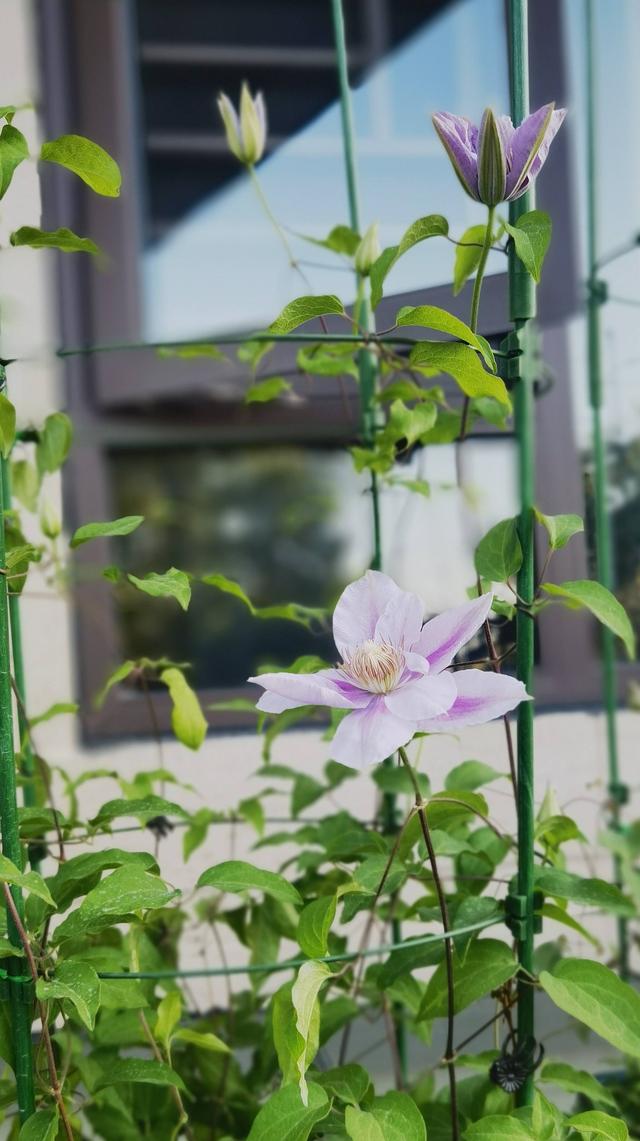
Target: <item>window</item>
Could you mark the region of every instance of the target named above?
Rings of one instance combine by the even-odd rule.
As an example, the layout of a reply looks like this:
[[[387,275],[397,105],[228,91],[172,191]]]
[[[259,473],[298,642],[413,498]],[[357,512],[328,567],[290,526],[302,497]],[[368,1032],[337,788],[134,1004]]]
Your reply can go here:
[[[329,0],[181,0],[140,0],[130,7],[113,0],[97,5],[71,0],[64,12],[42,5],[49,131],[82,130],[115,152],[124,167],[124,192],[118,203],[91,200],[48,171],[57,215],[98,240],[110,257],[109,271],[61,260],[62,328],[66,342],[104,342],[208,336],[243,325],[245,331],[264,325],[287,300],[305,291],[344,293],[345,274],[324,252],[304,245],[296,234],[322,235],[347,213]],[[293,383],[293,399],[259,409],[242,406],[249,369],[231,353],[227,361],[163,359],[153,352],[118,352],[72,360],[68,372],[70,402],[79,430],[67,481],[67,499],[73,522],[132,513],[151,515],[154,524],[122,542],[117,558],[135,573],[177,565],[238,578],[259,605],[286,599],[323,607],[370,561],[368,500],[341,449],[356,434],[355,394],[333,377],[309,386],[297,376],[295,347],[278,346],[269,364]],[[508,104],[503,0],[460,0],[456,3],[354,0],[347,6],[364,221],[380,219],[383,242],[396,241],[408,223],[442,200],[457,233],[480,218],[474,203],[451,193],[453,176],[427,122],[435,100],[456,110]],[[289,624],[252,622],[239,603],[200,586],[185,622],[134,595],[114,606],[111,588],[86,567],[78,591],[77,622],[82,681],[88,697],[122,656],[155,650],[195,662],[197,683],[211,699],[236,695],[240,679],[266,659],[286,666],[299,652],[328,652],[322,634]],[[385,566],[405,584],[419,590],[435,609],[455,603],[472,577],[472,557],[453,521],[464,509],[450,490],[453,447],[413,456],[434,489],[430,500],[414,496],[398,516],[398,488],[385,490],[382,509],[389,521]],[[221,87],[235,96],[244,77],[265,90],[270,112],[270,152],[259,172],[276,212],[285,218],[310,287],[300,281],[252,198],[248,180],[227,157],[214,101]],[[378,318],[390,325],[400,304],[429,301],[468,316],[468,297],[450,298],[451,245],[433,242],[428,255],[414,250],[395,269]],[[513,439],[485,431],[467,447],[479,484],[478,533],[516,508]],[[562,95],[564,76],[560,16],[554,3],[544,0],[533,12],[535,41],[544,45],[534,77],[534,102]],[[571,313],[577,295],[571,253],[566,246],[553,256],[541,295],[541,316]],[[505,332],[505,274],[499,255],[494,256],[483,296],[482,318],[484,334],[499,339]],[[114,713],[86,715],[88,736],[146,730],[145,715],[132,692]],[[581,510],[581,483],[572,484],[566,448],[560,465],[561,503],[554,503],[553,465],[541,464],[541,502],[545,510]],[[548,163],[545,191],[555,218],[567,219],[567,149],[561,140]],[[540,402],[540,416],[556,438],[572,419],[566,386],[559,384]],[[564,673],[562,621],[556,620],[556,680],[545,664],[545,633],[539,663],[545,696],[553,699]],[[545,330],[544,355],[559,376],[567,363],[564,328]],[[488,466],[501,472],[502,498],[483,499],[482,484]],[[78,558],[112,562],[115,551],[92,544]],[[449,549],[435,551],[431,539],[446,519]],[[233,714],[219,714],[218,724],[239,724]]]

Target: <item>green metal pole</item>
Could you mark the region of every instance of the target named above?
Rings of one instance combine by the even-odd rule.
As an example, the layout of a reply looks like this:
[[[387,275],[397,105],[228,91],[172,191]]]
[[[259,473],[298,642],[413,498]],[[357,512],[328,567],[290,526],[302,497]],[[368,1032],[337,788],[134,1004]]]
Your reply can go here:
[[[360,232],[360,218],[351,91],[349,81],[346,36],[342,0],[331,0],[340,95],[341,119],[350,224],[355,231]],[[364,446],[371,446],[375,440],[377,407],[375,401],[378,371],[376,354],[363,348],[358,355],[361,429]],[[376,472],[371,472],[370,490],[372,506],[374,547],[371,568],[379,571],[382,563],[379,488]],[[375,318],[371,308],[366,278],[358,277],[358,304],[356,314],[360,327],[367,331],[375,332]],[[398,1050],[403,1079],[406,1083],[408,1066],[406,1033],[402,1008],[395,1009]],[[399,827],[396,797],[386,792],[383,797],[383,815],[385,830],[391,833]],[[401,942],[401,929],[399,921],[394,919],[392,923],[393,942]],[[392,759],[388,759],[384,764],[393,765]]]
[[[34,757],[27,731],[28,727],[26,712],[26,688],[22,641],[20,606],[19,595],[9,593],[9,619],[14,682],[17,698],[17,716],[20,741],[23,759],[22,774],[26,779],[23,789],[23,802],[26,807],[35,807],[37,798],[33,780],[35,773]],[[10,461],[3,457],[0,461],[2,477],[4,506],[6,510],[10,510],[12,505]],[[29,860],[32,870],[39,871],[41,860],[41,848],[34,844],[29,848]]]
[[[509,255],[509,281],[510,315],[514,325],[511,344],[519,353],[519,375],[515,390],[515,424],[518,447],[520,510],[518,526],[523,558],[517,585],[522,604],[517,614],[517,676],[532,693],[534,656],[534,620],[524,609],[533,601],[535,586],[534,514],[535,490],[535,414],[532,370],[530,360],[530,321],[536,314],[534,282],[517,257],[511,243]],[[534,1037],[534,989],[532,983],[535,920],[534,915],[534,769],[533,710],[531,702],[523,702],[518,709],[517,771],[518,872],[516,933],[518,940],[518,953],[521,970],[518,985],[518,1040],[521,1045]],[[528,20],[528,0],[509,0],[509,35],[511,114],[514,124],[518,125],[529,113]],[[529,191],[510,205],[510,220],[513,225],[521,215],[533,208],[533,192]],[[520,1105],[532,1105],[534,1091],[533,1077],[529,1076],[519,1095]]]
[[[586,45],[587,169],[588,345],[589,395],[592,412],[592,442],[594,461],[594,497],[596,572],[599,581],[611,591],[613,585],[611,528],[608,509],[606,451],[602,421],[602,386],[601,307],[606,299],[606,290],[598,279],[598,219],[595,30],[595,9],[593,0],[587,0],[585,16]],[[627,798],[627,789],[620,780],[616,716],[617,708],[616,664],[614,635],[607,627],[601,626],[601,636],[603,704],[605,709],[611,827],[618,829],[621,824],[621,808]],[[618,919],[618,951],[620,972],[624,978],[628,973],[628,933],[626,920]],[[615,883],[621,883],[620,859],[616,856],[614,860]]]
[[[17,867],[22,868],[22,854],[19,832],[14,746],[11,677],[8,586],[6,573],[0,573],[0,826],[2,834],[2,851]],[[32,1011],[31,983],[26,973],[26,965],[18,932],[7,908],[7,925],[10,941],[22,953],[8,959],[8,996],[10,1008],[14,1063],[20,1120],[24,1121],[35,1112],[35,1105],[31,1033]],[[5,568],[4,503],[3,471],[0,467],[0,568]],[[20,918],[24,915],[22,893],[18,887],[10,888]],[[4,391],[6,380],[5,368],[0,365],[0,392]]]

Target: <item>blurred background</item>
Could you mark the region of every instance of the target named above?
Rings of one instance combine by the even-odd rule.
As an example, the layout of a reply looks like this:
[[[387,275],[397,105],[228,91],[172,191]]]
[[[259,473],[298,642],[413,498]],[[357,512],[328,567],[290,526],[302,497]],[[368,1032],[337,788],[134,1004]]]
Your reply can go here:
[[[40,747],[47,759],[78,771],[107,764],[124,774],[159,764],[142,693],[121,687],[98,713],[91,699],[119,661],[144,654],[188,661],[213,731],[195,758],[167,740],[162,761],[194,785],[193,804],[224,808],[245,795],[261,754],[250,715],[210,707],[255,695],[243,681],[267,661],[285,666],[301,653],[333,654],[330,638],[290,623],[254,621],[240,602],[202,586],[187,613],[133,591],[119,603],[97,569],[113,562],[139,575],[174,565],[197,573],[220,572],[240,582],[257,606],[292,600],[310,606],[330,606],[345,583],[363,572],[371,557],[370,505],[364,477],[356,475],[345,447],[357,434],[356,392],[352,378],[300,378],[291,346],[277,348],[268,364],[293,386],[283,398],[266,406],[243,404],[252,369],[230,349],[226,360],[181,360],[147,352],[120,351],[55,360],[58,345],[207,338],[264,327],[291,298],[311,291],[353,297],[353,280],[337,258],[303,241],[348,220],[329,0],[1,0],[4,45],[1,102],[33,104],[20,123],[32,142],[64,133],[87,134],[113,153],[124,171],[120,200],[97,199],[63,171],[19,167],[2,219],[2,237],[19,225],[66,226],[99,242],[106,260],[14,249],[2,253],[3,355],[25,358],[12,367],[12,390],[23,424],[40,423],[50,408],[67,408],[76,423],[76,441],[62,484],[49,476],[51,498],[63,497],[68,531],[84,522],[142,513],[147,524],[117,545],[90,544],[79,553],[74,588],[62,596],[31,579],[24,600],[29,707],[35,711],[74,696],[82,702],[79,724],[59,720],[41,728]],[[505,5],[501,0],[345,0],[364,226],[379,220],[382,246],[396,242],[415,217],[444,212],[455,236],[485,216],[461,191],[430,124],[431,112],[446,109],[478,120],[485,105],[508,111]],[[586,374],[585,269],[584,5],[582,0],[537,0],[531,6],[532,106],[552,100],[570,110],[539,183],[538,205],[552,214],[555,234],[539,294],[541,349],[537,390],[538,504],[543,511],[592,515],[591,427]],[[417,449],[397,475],[429,481],[429,499],[389,485],[383,492],[384,566],[403,586],[420,592],[430,613],[460,603],[473,579],[473,548],[488,526],[516,511],[515,450],[512,432],[483,429],[467,444],[472,500],[456,491],[454,445]],[[590,838],[601,827],[606,771],[597,630],[589,619],[555,610],[541,616],[537,648],[538,796],[552,783]],[[606,266],[610,297],[603,309],[604,384],[616,589],[640,633],[640,374],[638,251]],[[640,229],[640,150],[632,137],[640,111],[640,7],[636,0],[598,0],[596,8],[599,238],[603,253],[633,246]],[[259,170],[265,192],[300,261],[309,286],[295,273],[244,172],[228,152],[215,100],[222,89],[235,101],[244,79],[265,95],[269,120],[268,150]],[[393,269],[378,319],[387,328],[401,304],[435,303],[468,316],[469,287],[452,299],[453,246],[440,239],[416,247]],[[504,760],[500,726],[488,726],[442,743],[430,764],[436,775],[464,757]],[[495,341],[507,332],[505,260],[492,254],[481,310],[481,330]],[[279,739],[275,759],[295,760],[311,774],[329,757],[319,731],[310,727]],[[585,578],[594,570],[589,528],[557,557],[557,579]],[[622,774],[634,789],[638,713],[625,707],[619,721]],[[638,665],[619,662],[619,698],[624,705]],[[193,881],[200,852],[184,873],[178,841],[172,838],[176,880]],[[372,810],[374,794],[366,776],[358,781],[363,815]],[[167,728],[170,710],[157,695],[158,718]],[[510,822],[507,797],[491,805]]]

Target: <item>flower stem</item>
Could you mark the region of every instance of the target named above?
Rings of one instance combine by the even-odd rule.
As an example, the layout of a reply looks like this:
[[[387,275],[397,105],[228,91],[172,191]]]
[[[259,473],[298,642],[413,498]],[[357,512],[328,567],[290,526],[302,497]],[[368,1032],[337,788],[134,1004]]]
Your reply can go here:
[[[471,303],[470,326],[473,332],[477,332],[481,294],[489,252],[491,251],[495,207],[488,207],[488,213],[484,239],[474,283]],[[467,434],[470,403],[470,398],[466,396],[464,401],[461,422],[459,441],[463,442]]]
[[[249,165],[248,172],[257,197],[266,217],[276,233],[284,248],[290,266],[299,273],[307,288],[309,287],[309,283],[296,258],[284,230],[271,208],[254,167]]]
[[[445,1055],[443,1061],[448,1071],[451,1108],[452,1141],[460,1141],[460,1132],[458,1112],[454,1038],[455,1020],[455,1004],[453,946],[451,938],[446,938],[444,942],[445,946],[445,965],[447,980],[447,1033]],[[440,876],[426,813],[425,806],[415,772],[405,749],[401,747],[398,751],[400,759],[408,772],[414,791],[416,808],[427,851],[443,927],[446,934],[451,929],[447,902]]]

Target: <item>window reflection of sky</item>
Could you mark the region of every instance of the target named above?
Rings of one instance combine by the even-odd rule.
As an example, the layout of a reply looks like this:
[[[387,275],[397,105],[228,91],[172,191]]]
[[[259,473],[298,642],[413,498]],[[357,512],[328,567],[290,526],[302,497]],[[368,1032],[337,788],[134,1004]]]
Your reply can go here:
[[[428,120],[432,110],[444,108],[477,118],[486,104],[506,111],[508,92],[502,0],[462,0],[426,26],[382,62],[354,94],[354,101],[363,227],[378,219],[382,245],[394,243],[413,219],[432,212],[446,213],[455,234],[482,218],[482,208],[462,194]],[[289,299],[308,290],[288,264],[281,245],[260,210],[246,176],[240,175],[222,192],[205,201],[143,255],[146,338],[195,337],[214,331],[263,327]],[[291,230],[323,238],[335,223],[348,220],[338,105],[334,103],[299,135],[283,146],[260,167],[260,178],[275,211]],[[450,280],[453,248],[446,241],[436,240],[409,253],[396,267],[388,283],[394,293]],[[350,293],[350,278],[321,250],[295,239],[296,256],[327,266],[304,269],[314,292]]]

